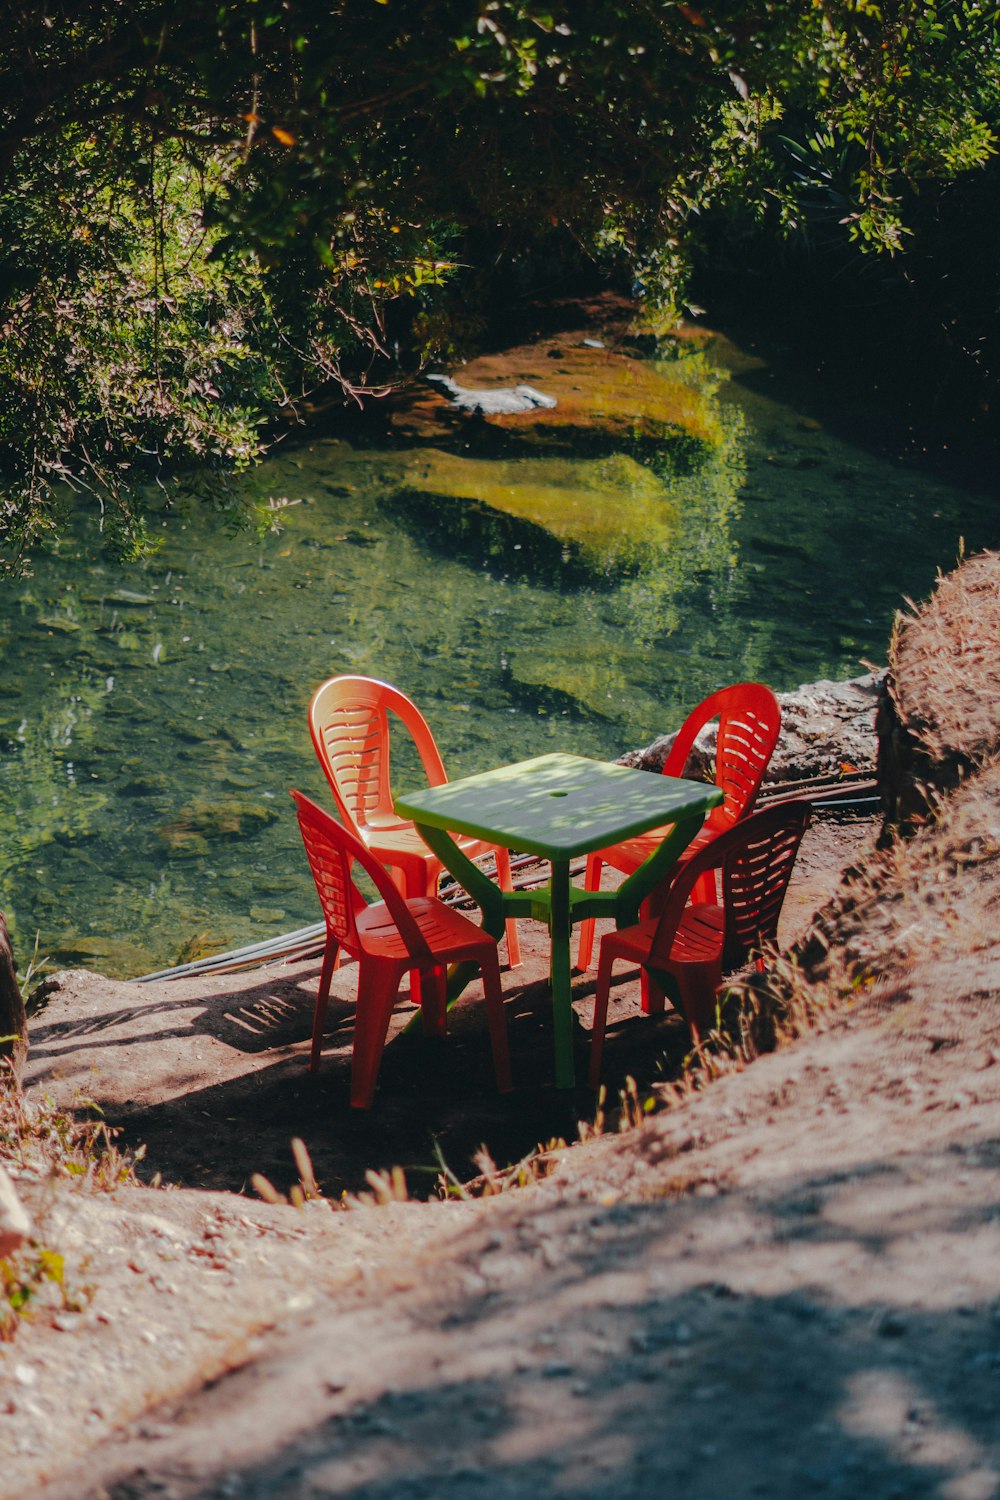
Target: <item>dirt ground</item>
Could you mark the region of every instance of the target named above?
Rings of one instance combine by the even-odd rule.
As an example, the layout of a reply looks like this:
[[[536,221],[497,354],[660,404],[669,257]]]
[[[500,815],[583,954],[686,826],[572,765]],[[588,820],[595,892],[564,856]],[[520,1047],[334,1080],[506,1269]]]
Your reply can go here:
[[[237,973],[139,984],[110,981],[86,971],[65,971],[31,1029],[31,1051],[25,1080],[30,1096],[49,1095],[62,1108],[90,1098],[122,1132],[121,1145],[147,1148],[139,1173],[148,1182],[156,1173],[171,1186],[246,1192],[253,1172],[261,1172],[284,1192],[298,1176],[288,1142],[295,1136],[305,1139],[322,1189],[331,1198],[364,1188],[366,1170],[403,1166],[412,1196],[435,1197],[442,1161],[462,1180],[474,1175],[473,1155],[485,1142],[498,1163],[516,1161],[542,1141],[577,1138],[578,1121],[592,1119],[596,1101],[586,1082],[595,972],[574,977],[574,1002],[578,1087],[571,1091],[554,1089],[550,999],[547,984],[548,937],[540,923],[520,923],[525,961],[503,975],[515,1092],[501,1097],[495,1090],[480,987],[474,984],[451,1013],[446,1041],[403,1030],[416,1014],[404,999],[394,1016],[372,1113],[354,1112],[347,1102],[357,968],[349,963],[335,976],[321,1069],[313,1075],[305,1068],[320,958]],[[690,1035],[675,1012],[651,1018],[641,1014],[637,979],[623,971],[612,996],[604,1076],[612,1099],[630,1074],[642,1088],[679,1071],[690,1048]],[[817,816],[802,846],[782,917],[781,938],[791,943],[836,889],[841,870],[870,839],[871,825],[863,819]]]
[[[849,1496],[988,1500],[1000,1494],[1000,962],[995,940],[976,951],[974,988],[948,941],[909,949],[914,907],[927,907],[913,878],[900,898],[881,903],[866,933],[907,967],[906,983],[863,990],[819,1029],[629,1131],[559,1150],[553,1176],[498,1197],[433,1204],[392,1202],[343,1214],[318,1201],[297,1212],[218,1192],[125,1190],[110,1201],[83,1195],[56,1204],[61,1241],[78,1246],[70,1276],[92,1275],[98,1292],[79,1314],[61,1314],[0,1354],[7,1405],[0,1418],[6,1450],[0,1493],[57,1500],[150,1500],[154,1497],[450,1497],[751,1497]],[[387,1074],[371,1125],[391,1093]],[[256,1125],[243,1159],[262,1147]]]

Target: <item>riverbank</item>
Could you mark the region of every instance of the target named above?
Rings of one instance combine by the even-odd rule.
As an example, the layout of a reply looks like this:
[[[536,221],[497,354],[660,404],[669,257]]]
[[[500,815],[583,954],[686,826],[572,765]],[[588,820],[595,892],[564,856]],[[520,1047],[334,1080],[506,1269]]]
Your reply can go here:
[[[284,1191],[296,1177],[288,1141],[304,1137],[325,1192],[332,1197],[364,1188],[366,1169],[403,1168],[413,1196],[434,1196],[440,1156],[460,1178],[473,1173],[472,1158],[485,1141],[498,1161],[516,1160],[550,1137],[576,1138],[579,1120],[593,1117],[594,1097],[584,1085],[569,1093],[553,1089],[547,934],[541,924],[522,922],[523,963],[504,977],[516,1094],[496,1096],[481,1006],[472,993],[453,1012],[448,1043],[400,1034],[414,1013],[404,1004],[394,1013],[375,1114],[361,1117],[347,1105],[356,967],[347,964],[336,977],[321,1071],[308,1076],[306,1062],[319,955],[221,975],[210,968],[141,984],[115,981],[85,970],[68,969],[45,985],[46,1001],[33,1020],[25,1081],[31,1098],[49,1095],[60,1109],[72,1109],[79,1098],[91,1098],[122,1132],[121,1144],[147,1148],[139,1173],[182,1187],[244,1192],[254,1171],[263,1172]],[[877,680],[871,675],[844,684],[818,683],[781,696],[783,726],[769,786],[857,768],[874,775]],[[783,917],[782,936],[790,945],[834,893],[842,870],[871,838],[873,807],[854,815],[818,816],[806,836]],[[663,1024],[640,1016],[637,984],[616,986],[606,1075],[613,1098],[628,1075],[644,1090],[681,1068],[690,1040],[678,1017]],[[578,1076],[585,1079],[595,976],[593,971],[574,984],[574,1020]],[[662,764],[662,740],[623,758],[655,770]],[[546,878],[543,865],[519,872],[522,881]],[[254,1119],[252,1143],[233,1123]]]
[[[701,434],[729,432],[733,445],[673,449],[683,472],[659,475],[650,443],[579,429],[542,486],[532,458],[486,456],[500,436],[426,386],[438,435],[414,446],[383,431],[391,412],[378,401],[348,439],[305,427],[244,481],[256,499],[275,498],[281,534],[232,540],[204,510],[163,513],[155,556],[108,570],[99,555],[100,535],[74,514],[65,547],[36,559],[34,576],[0,596],[0,628],[10,666],[0,696],[0,900],[22,965],[37,951],[55,965],[128,978],[282,933],[312,920],[315,908],[288,787],[325,797],[325,783],[308,741],[305,711],[316,684],[341,671],[391,680],[422,707],[452,776],[559,748],[610,759],[673,723],[720,682],[756,678],[780,687],[859,672],[864,658],[880,662],[900,597],[921,597],[964,536],[970,548],[997,542],[995,500],[949,487],[837,436],[837,409],[816,415],[770,397],[771,373],[762,360],[704,331],[667,340],[656,378],[701,414]],[[601,515],[623,521],[622,547],[635,530],[621,495],[640,506],[640,537],[675,515],[679,533],[652,570],[591,576],[585,587],[552,585],[565,560],[559,536],[491,505],[468,507],[469,535],[456,535],[451,507],[413,500],[439,471],[474,462],[485,498],[504,476],[535,494],[590,495],[601,478]],[[451,372],[463,385],[535,383],[566,369],[559,390],[575,384],[583,357],[604,363],[605,384],[588,397],[598,407],[625,384],[644,392],[636,367],[651,346],[627,331],[627,306],[566,305],[551,338]],[[553,414],[574,414],[568,392]]]
[[[537,1179],[519,1191],[438,1203],[394,1202],[391,1178],[373,1185],[383,1204],[334,1213],[321,1199],[299,1211],[229,1194],[125,1188],[110,1198],[26,1184],[28,1204],[67,1251],[67,1277],[82,1306],[41,1316],[0,1353],[9,1408],[0,1418],[6,1454],[2,1493],[26,1495],[48,1478],[47,1496],[428,1496],[634,1496],[656,1488],[698,1496],[853,1494],[987,1500],[1000,1492],[994,1392],[1000,1331],[1000,954],[991,913],[1000,892],[1000,779],[994,745],[929,828],[882,857],[871,842],[854,850],[854,874],[825,913],[803,976],[784,992],[786,1044],[749,1066],[737,1055],[652,1089],[661,1110],[631,1116],[632,1129],[554,1148],[523,1174]],[[980,661],[980,703],[991,703],[997,588],[981,601],[979,642],[955,638],[950,655],[923,663],[936,683],[969,679],[970,662]],[[113,1041],[111,991],[63,1042],[65,1057]],[[925,700],[905,659],[893,662],[911,724]],[[228,1122],[252,1166],[258,1142],[247,1112]],[[166,1054],[183,1007],[152,1010]],[[188,1095],[187,1130],[203,1121],[204,1092]],[[121,1047],[110,1046],[105,1076],[124,1075]],[[205,1149],[227,1122],[217,1117],[203,1127]]]

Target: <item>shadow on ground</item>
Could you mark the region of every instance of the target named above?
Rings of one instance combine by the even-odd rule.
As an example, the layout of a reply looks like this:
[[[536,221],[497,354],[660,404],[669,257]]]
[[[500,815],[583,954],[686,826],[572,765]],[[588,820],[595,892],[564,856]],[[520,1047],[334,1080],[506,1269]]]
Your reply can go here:
[[[161,1494],[279,1499],[332,1494],[356,1500],[501,1497],[505,1500],[642,1500],[653,1494],[702,1500],[865,1496],[877,1500],[991,1500],[1000,1490],[995,1422],[1000,1314],[989,1264],[999,1206],[1000,1143],[992,1140],[954,1151],[787,1179],[753,1193],[614,1204],[536,1202],[534,1214],[479,1223],[454,1243],[442,1276],[354,1308],[317,1312],[281,1337],[266,1356],[161,1418],[137,1468],[127,1445],[117,1460],[118,1483],[99,1493],[122,1500]],[[918,1294],[914,1278],[932,1240],[953,1271]],[[937,1176],[941,1192],[931,1203],[915,1189],[916,1174]]]
[[[528,941],[527,963],[503,976],[515,1091],[503,1097],[496,1092],[484,1010],[475,985],[449,1014],[449,1036],[441,1040],[404,1028],[418,1013],[404,1000],[393,1019],[371,1112],[350,1109],[349,1088],[356,968],[348,964],[335,978],[320,1069],[312,1075],[306,1065],[319,960],[242,979],[245,988],[197,995],[188,980],[175,1001],[169,986],[115,985],[109,1002],[69,1016],[41,1014],[32,1033],[31,1086],[36,1092],[54,1089],[61,1103],[72,1103],[73,1093],[96,1099],[128,1148],[147,1147],[139,1175],[189,1187],[246,1191],[258,1171],[283,1192],[297,1179],[290,1143],[294,1136],[305,1140],[324,1194],[331,1197],[366,1187],[366,1171],[404,1167],[411,1197],[436,1196],[444,1167],[464,1182],[478,1171],[473,1159],[484,1144],[500,1167],[515,1162],[553,1138],[576,1139],[580,1120],[593,1120],[597,1098],[586,1085],[594,979],[577,975],[574,987],[574,1032],[578,1085],[573,1091],[554,1089],[551,1002]],[[603,1073],[612,1102],[630,1074],[641,1088],[678,1071],[691,1043],[677,1014],[646,1018],[639,1012],[637,975],[622,971],[612,1006]]]
[[[46,1006],[32,1021],[26,1084],[32,1094],[50,1093],[63,1108],[93,1098],[130,1148],[147,1147],[140,1174],[183,1186],[248,1192],[253,1173],[262,1172],[283,1193],[297,1178],[290,1142],[296,1136],[306,1141],[322,1191],[330,1198],[366,1188],[366,1171],[403,1167],[412,1197],[436,1196],[442,1164],[462,1182],[478,1173],[474,1158],[484,1144],[499,1167],[508,1166],[554,1138],[575,1141],[580,1122],[594,1119],[596,1099],[586,1083],[595,974],[573,975],[576,1089],[554,1089],[551,1002],[547,985],[548,935],[541,923],[520,923],[523,963],[502,973],[515,1092],[496,1094],[480,986],[474,982],[450,1013],[448,1038],[430,1038],[406,1027],[416,1014],[403,995],[392,1021],[372,1111],[351,1111],[348,1094],[357,968],[348,962],[334,976],[321,1067],[315,1075],[306,1069],[320,959],[281,963],[235,975],[202,975],[145,983],[118,982],[75,970],[58,977]],[[691,1047],[688,1031],[674,1011],[652,1018],[640,1012],[638,974],[618,967],[612,992],[603,1076],[612,1108],[630,1076],[642,1092],[658,1080],[677,1076]],[[867,821],[842,828],[817,820],[806,837],[784,908],[782,942],[791,942],[834,891],[842,870],[871,834]]]

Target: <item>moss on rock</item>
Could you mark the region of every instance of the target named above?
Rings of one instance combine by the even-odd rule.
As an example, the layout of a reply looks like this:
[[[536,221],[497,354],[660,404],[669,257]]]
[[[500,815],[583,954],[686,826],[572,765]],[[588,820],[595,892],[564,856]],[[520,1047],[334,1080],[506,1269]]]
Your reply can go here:
[[[618,577],[651,561],[675,539],[678,512],[662,479],[634,460],[621,454],[598,460],[573,460],[561,457],[485,461],[427,448],[414,455],[408,467],[408,481],[389,506],[426,528],[430,538],[442,525],[450,551],[460,550],[463,530],[473,558],[492,559],[505,570],[535,575],[576,570]]]
[[[455,374],[462,391],[533,387],[556,403],[505,415],[458,410],[438,389],[415,393],[391,414],[394,432],[415,446],[400,454],[396,483],[383,503],[424,543],[481,568],[484,564],[508,576],[561,585],[611,586],[625,578],[677,569],[668,559],[704,568],[705,538],[715,554],[742,479],[736,422],[714,399],[714,385],[697,350],[672,362],[639,359],[576,330],[501,354],[479,357]]]

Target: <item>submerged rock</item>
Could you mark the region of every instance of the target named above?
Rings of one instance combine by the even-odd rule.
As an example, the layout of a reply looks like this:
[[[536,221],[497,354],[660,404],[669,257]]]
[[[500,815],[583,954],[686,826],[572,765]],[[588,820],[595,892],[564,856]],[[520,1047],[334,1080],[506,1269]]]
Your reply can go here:
[[[408,522],[422,539],[433,543],[438,535],[452,557],[467,551],[474,566],[489,558],[504,572],[541,578],[576,571],[616,577],[652,560],[675,540],[678,517],[667,486],[654,472],[624,455],[598,460],[571,460],[560,456],[486,461],[430,449],[412,455],[409,485],[386,502],[389,509]]]
[[[278,815],[274,808],[263,802],[237,797],[231,797],[197,802],[184,808],[175,820],[158,828],[157,833],[174,856],[196,857],[208,853],[210,840],[227,840],[247,837],[274,822]]]
[[[82,627],[79,622],[67,616],[53,615],[40,616],[37,623],[40,629],[45,629],[51,633],[56,632],[66,634],[79,632]]]
[[[120,938],[107,934],[68,934],[48,943],[48,961],[57,968],[77,967],[82,964],[94,965],[102,972],[126,975],[145,972],[153,965],[153,955],[150,949],[138,939]]]
[[[624,693],[628,695],[631,710],[639,714],[655,712],[655,704],[648,696],[626,683],[620,661],[609,660],[606,643],[583,630],[573,633],[573,650],[553,653],[550,638],[542,636],[533,642],[519,642],[510,649],[506,674],[508,691],[516,702],[543,712],[562,715],[575,719],[600,719],[616,723]]]
[[[556,399],[541,392],[529,385],[520,384],[512,388],[478,389],[463,387],[445,374],[429,374],[426,379],[437,384],[452,397],[451,405],[459,409],[484,415],[511,415],[539,408],[554,409],[558,404]]]

